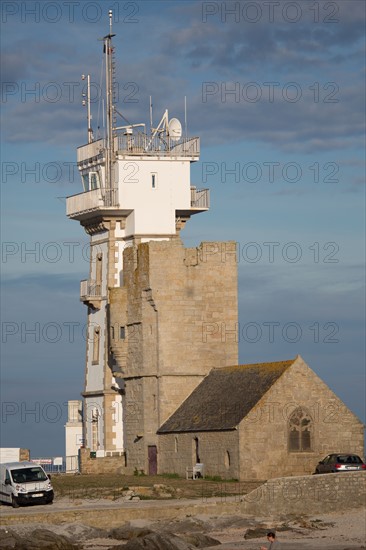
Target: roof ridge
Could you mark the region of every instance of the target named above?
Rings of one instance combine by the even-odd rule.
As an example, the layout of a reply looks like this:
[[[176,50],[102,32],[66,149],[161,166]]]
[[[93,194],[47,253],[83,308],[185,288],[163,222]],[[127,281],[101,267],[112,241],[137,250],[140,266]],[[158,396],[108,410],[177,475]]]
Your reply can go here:
[[[277,361],[273,361],[258,363],[249,363],[233,365],[229,365],[224,367],[215,367],[211,370],[218,370],[231,369],[240,367],[244,367],[275,366],[285,365],[289,366],[293,364],[298,358],[300,356],[296,356],[294,359],[290,359]]]

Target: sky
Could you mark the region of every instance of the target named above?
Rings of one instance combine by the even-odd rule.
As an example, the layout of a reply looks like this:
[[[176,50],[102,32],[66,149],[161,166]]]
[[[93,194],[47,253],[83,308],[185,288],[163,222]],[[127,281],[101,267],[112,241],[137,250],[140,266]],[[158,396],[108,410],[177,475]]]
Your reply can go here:
[[[300,354],[307,363],[359,418],[365,423],[365,168],[365,72],[364,49],[365,3],[358,0],[208,2],[192,1],[67,1],[50,2],[1,1],[2,101],[1,144],[1,317],[2,339],[1,364],[1,446],[30,448],[32,457],[64,456],[64,427],[67,417],[67,400],[79,398],[84,384],[86,307],[79,301],[79,282],[89,276],[88,237],[77,222],[66,219],[65,198],[83,190],[76,166],[76,148],[87,142],[86,110],[81,103],[85,84],[80,75],[91,74],[93,129],[104,126],[99,105],[103,36],[109,32],[108,9],[113,9],[116,56],[117,108],[131,123],[149,122],[149,95],[152,99],[155,125],[168,107],[170,116],[184,121],[184,101],[187,97],[187,134],[201,137],[201,159],[191,167],[192,184],[211,191],[211,211],[192,217],[181,234],[186,246],[198,246],[201,241],[237,241],[239,296],[239,358],[240,364],[290,359]]]

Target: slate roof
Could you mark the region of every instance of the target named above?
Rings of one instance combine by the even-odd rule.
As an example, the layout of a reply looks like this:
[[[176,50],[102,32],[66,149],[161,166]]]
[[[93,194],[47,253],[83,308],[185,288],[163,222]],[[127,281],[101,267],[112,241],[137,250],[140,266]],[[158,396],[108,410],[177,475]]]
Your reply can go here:
[[[243,365],[213,369],[165,423],[158,430],[157,434],[180,432],[233,430],[258,402],[285,371],[295,362],[296,358],[291,360],[276,362]]]

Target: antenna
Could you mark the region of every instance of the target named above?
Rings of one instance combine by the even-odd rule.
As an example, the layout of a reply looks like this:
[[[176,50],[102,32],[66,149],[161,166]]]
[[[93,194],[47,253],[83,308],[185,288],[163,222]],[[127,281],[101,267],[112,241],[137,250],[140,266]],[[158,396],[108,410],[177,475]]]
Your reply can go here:
[[[102,100],[102,125],[104,138],[106,137],[105,120],[105,101],[103,97]]]
[[[153,121],[152,103],[152,96],[150,96],[150,133],[152,133]]]
[[[106,176],[106,188],[109,192],[110,196],[108,198],[111,204],[114,203],[113,195],[113,191],[114,180],[113,176],[114,164],[114,119],[115,115],[114,110],[114,101],[115,82],[114,78],[115,74],[115,66],[113,56],[114,49],[112,43],[112,39],[115,34],[112,34],[112,20],[113,14],[112,10],[109,10],[109,23],[110,33],[103,38],[104,46],[104,51],[106,59],[106,101],[107,125]]]
[[[186,140],[188,138],[187,127],[187,98],[185,95],[184,100],[184,110],[185,116],[184,114],[185,126],[185,136]]]
[[[87,78],[87,94],[83,93],[82,96],[83,97],[82,104],[83,106],[87,106],[87,118],[88,138],[88,143],[90,143],[94,140],[93,131],[91,125],[91,121],[92,117],[91,113],[90,96],[90,75],[86,75],[88,76],[86,78],[84,74],[81,77],[82,80],[86,80],[84,79]]]
[[[112,35],[112,22],[113,14],[112,10],[109,10],[109,21],[110,33],[108,34]]]

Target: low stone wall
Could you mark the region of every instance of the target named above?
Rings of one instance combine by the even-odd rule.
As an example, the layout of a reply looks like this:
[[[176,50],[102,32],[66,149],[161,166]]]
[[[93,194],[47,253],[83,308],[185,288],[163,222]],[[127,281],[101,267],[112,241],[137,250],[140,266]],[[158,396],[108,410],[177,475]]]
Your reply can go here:
[[[21,523],[45,523],[77,522],[96,527],[115,527],[132,520],[141,519],[156,520],[200,515],[204,514],[212,516],[237,515],[264,517],[269,520],[303,516],[311,516],[338,511],[347,511],[365,506],[366,482],[366,472],[340,474],[330,474],[272,479],[246,495],[239,502],[237,497],[229,497],[225,499],[211,499],[127,502],[102,505],[97,502],[94,510],[89,501],[86,510],[81,503],[74,507],[71,503],[67,511],[46,507],[36,507],[32,509],[5,510],[2,514],[2,526]]]
[[[80,472],[83,474],[118,474],[133,475],[133,469],[125,467],[125,456],[112,456],[93,458],[90,455],[90,449],[84,448],[80,450]]]
[[[271,479],[250,493],[242,497],[243,512],[247,514],[274,517],[294,515],[311,515],[352,509],[365,506],[366,502],[366,472],[350,472],[346,473],[324,474],[308,476],[297,476]]]

